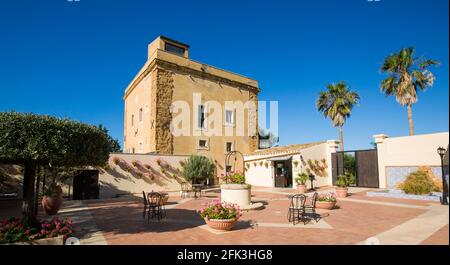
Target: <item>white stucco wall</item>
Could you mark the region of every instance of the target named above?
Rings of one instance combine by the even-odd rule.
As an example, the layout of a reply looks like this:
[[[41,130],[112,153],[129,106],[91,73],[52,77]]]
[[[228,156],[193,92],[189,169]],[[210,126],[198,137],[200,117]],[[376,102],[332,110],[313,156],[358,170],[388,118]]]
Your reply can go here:
[[[444,132],[440,133],[426,134],[420,135],[389,138],[387,135],[381,134],[373,136],[377,145],[379,178],[380,188],[387,188],[386,167],[397,167],[420,166],[441,166],[440,158],[437,152],[437,148],[440,146],[447,148],[449,141],[449,132]]]
[[[315,160],[320,160],[326,158],[328,169],[327,168],[328,177],[316,177],[316,181],[314,181],[314,187],[332,185],[331,153],[336,152],[338,145],[338,141],[331,140],[321,144],[306,148],[296,152],[288,153],[279,153],[275,155],[268,155],[256,157],[254,156],[245,156],[244,159],[249,166],[247,169],[245,174],[247,183],[252,185],[266,187],[274,187],[275,185],[274,169],[273,162],[266,160],[275,157],[292,156],[292,182],[296,188],[294,179],[296,178],[298,173],[306,170],[307,164],[306,165],[308,159]],[[267,168],[265,165],[266,161],[270,164]],[[298,161],[298,165],[296,167],[294,161]],[[300,156],[302,157],[304,162],[302,164]],[[308,181],[307,186],[310,187],[310,182]],[[259,165],[262,160],[263,165]]]
[[[294,164],[292,165],[293,171],[293,183],[295,183],[294,179],[296,178],[298,173],[302,172],[306,172],[307,162],[309,159],[314,160],[318,160],[320,161],[325,158],[326,159],[327,169],[326,171],[327,175],[326,177],[322,177],[316,176],[316,180],[314,182],[314,186],[317,187],[323,186],[332,185],[332,178],[331,157],[331,153],[336,151],[330,147],[334,141],[330,141],[332,142],[328,142],[302,150],[300,154],[293,156],[293,161],[299,161],[299,162],[296,168]],[[307,183],[307,187],[310,188],[311,184],[309,180]],[[301,161],[300,156],[304,157],[303,158],[303,164]]]
[[[246,162],[247,166],[248,164],[245,174],[246,179],[246,183],[257,186],[266,187],[274,187],[275,182],[274,175],[274,170],[273,163],[268,162],[269,164],[267,168],[264,164],[260,166],[260,161],[263,161],[263,163],[267,160],[263,159],[257,159],[259,160],[254,160]]]

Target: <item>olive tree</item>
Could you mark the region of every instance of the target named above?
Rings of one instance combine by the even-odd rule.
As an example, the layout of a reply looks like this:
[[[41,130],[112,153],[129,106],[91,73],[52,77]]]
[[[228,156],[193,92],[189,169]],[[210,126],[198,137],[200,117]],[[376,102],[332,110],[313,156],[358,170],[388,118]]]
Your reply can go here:
[[[186,179],[194,184],[198,181],[201,181],[211,177],[214,175],[215,166],[212,160],[204,156],[195,155],[191,155],[185,162],[182,167],[182,174]]]
[[[110,148],[110,144],[108,140],[108,135],[102,130],[96,127],[67,119],[61,119],[51,116],[12,112],[0,112],[0,161],[7,163],[21,164],[24,168],[22,213],[24,222],[31,223],[36,222],[36,216],[34,210],[35,199],[34,201],[36,169],[40,166],[47,165],[62,167],[101,166],[105,165],[108,160]]]

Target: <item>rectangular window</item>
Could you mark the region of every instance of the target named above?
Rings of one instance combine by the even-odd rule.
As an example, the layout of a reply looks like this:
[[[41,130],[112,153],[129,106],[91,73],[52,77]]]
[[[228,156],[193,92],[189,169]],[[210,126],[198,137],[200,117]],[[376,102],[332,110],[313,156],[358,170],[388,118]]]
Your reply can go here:
[[[207,141],[205,140],[199,140],[199,147],[203,148],[207,148]]]
[[[228,125],[233,125],[234,123],[234,117],[233,113],[234,114],[233,110],[225,110],[225,124]]]
[[[139,122],[142,122],[143,118],[143,110],[141,107],[139,110]]]
[[[134,116],[132,113],[131,118],[131,125],[133,128],[134,124]]]
[[[205,116],[205,106],[203,105],[199,105],[198,108],[198,128],[203,129],[207,128],[206,127]]]
[[[232,142],[226,142],[226,151],[227,153],[233,151],[232,149],[233,145]]]
[[[184,48],[166,42],[165,45],[165,51],[167,51],[176,54],[180,56],[184,56],[185,50]]]

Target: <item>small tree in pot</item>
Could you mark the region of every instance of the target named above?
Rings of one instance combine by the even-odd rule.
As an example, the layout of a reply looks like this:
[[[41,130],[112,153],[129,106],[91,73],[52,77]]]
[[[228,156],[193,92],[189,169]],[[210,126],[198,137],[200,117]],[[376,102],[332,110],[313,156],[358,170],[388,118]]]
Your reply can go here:
[[[184,163],[182,166],[182,175],[189,181],[193,184],[199,184],[204,182],[208,178],[213,177],[214,173],[215,166],[212,160],[204,156],[195,155],[191,155]]]
[[[337,197],[339,197],[343,198],[348,196],[348,186],[354,184],[355,184],[356,180],[355,176],[353,174],[349,173],[344,173],[346,174],[340,175],[339,174],[338,179],[336,183],[337,186],[336,191]]]
[[[306,191],[306,183],[310,177],[304,172],[298,174],[298,177],[295,178],[295,180],[297,184],[297,190],[301,193],[305,193]]]

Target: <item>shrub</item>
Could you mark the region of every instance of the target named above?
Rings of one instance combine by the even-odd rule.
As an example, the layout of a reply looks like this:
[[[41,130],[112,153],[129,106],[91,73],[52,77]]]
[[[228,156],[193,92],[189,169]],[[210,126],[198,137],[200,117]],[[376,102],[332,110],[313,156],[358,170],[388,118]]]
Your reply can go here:
[[[212,202],[208,203],[205,207],[200,209],[197,211],[200,215],[202,218],[215,219],[227,220],[228,219],[238,219],[242,214],[240,209],[238,205],[224,202],[222,203],[218,200],[213,200]]]
[[[202,181],[213,176],[215,167],[213,161],[205,156],[191,155],[185,162],[182,168],[182,175],[189,181],[193,183],[197,183]]]
[[[309,178],[309,176],[305,173],[303,172],[298,174],[298,177],[295,178],[296,183],[300,185],[305,185],[307,181]]]
[[[438,191],[442,190],[442,183],[441,186],[432,172],[430,167],[419,167],[418,170],[409,174],[404,182],[397,185],[397,187],[404,191],[405,193],[410,194],[422,195],[431,193],[433,191]]]
[[[239,172],[230,172],[229,176],[228,177],[228,181],[229,179],[230,183],[237,184],[245,184],[245,176]]]
[[[346,173],[342,175],[339,175],[336,184],[338,186],[344,188],[348,187],[348,186],[356,183],[356,178],[353,174],[349,173]]]

